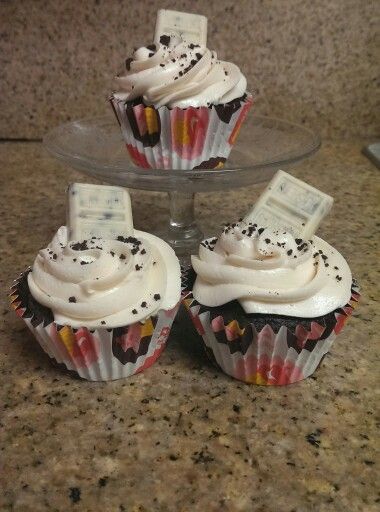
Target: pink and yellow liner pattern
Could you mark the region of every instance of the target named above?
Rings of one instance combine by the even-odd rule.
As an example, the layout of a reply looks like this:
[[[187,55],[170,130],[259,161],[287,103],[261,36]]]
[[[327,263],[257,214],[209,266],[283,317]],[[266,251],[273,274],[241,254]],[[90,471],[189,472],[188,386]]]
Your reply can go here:
[[[326,316],[323,325],[315,321],[311,321],[308,328],[301,324],[297,325],[295,329],[291,330],[285,325],[273,327],[268,314],[268,323],[261,328],[256,328],[254,319],[242,327],[237,320],[226,321],[221,314],[212,318],[209,310],[197,302],[190,293],[183,298],[183,302],[197,331],[203,339],[207,355],[223,371],[232,377],[250,384],[265,385],[285,385],[294,383],[304,379],[313,374],[332,345],[336,337],[341,331],[345,323],[354,310],[360,296],[356,282],[352,286],[351,298],[348,304]]]
[[[112,96],[110,101],[118,121],[130,156],[134,164],[141,168],[169,169],[219,168],[223,166],[235,142],[243,122],[253,102],[252,96],[248,94],[225,105],[215,105],[208,107],[190,107],[186,109],[148,106],[141,101],[128,102]]]
[[[160,310],[157,315],[149,317],[145,321],[111,329],[104,328],[90,329],[86,327],[74,328],[68,325],[59,325],[53,320],[50,310],[37,304],[31,295],[27,286],[27,278],[28,270],[17,279],[11,289],[10,298],[11,305],[17,314],[25,323],[46,353],[69,370],[76,372],[82,378],[93,381],[101,381],[114,380],[127,377],[140,372],[148,368],[158,359],[166,344],[179,304],[171,310]]]

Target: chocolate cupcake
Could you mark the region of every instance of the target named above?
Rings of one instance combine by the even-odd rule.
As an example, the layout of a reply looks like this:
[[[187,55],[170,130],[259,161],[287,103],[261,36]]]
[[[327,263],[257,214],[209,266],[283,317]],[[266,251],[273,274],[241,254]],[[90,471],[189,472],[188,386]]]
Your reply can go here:
[[[179,303],[181,290],[179,262],[172,249],[162,240],[147,233],[135,230],[133,236],[119,236],[114,241],[95,237],[80,241],[69,241],[67,228],[62,226],[47,248],[39,251],[32,269],[28,269],[15,281],[10,294],[11,303],[16,312],[25,322],[47,354],[87,380],[112,380],[125,377],[142,371],[152,365],[164,349]]]
[[[240,221],[225,227],[220,237],[207,239],[201,243],[198,256],[192,256],[192,268],[188,269],[182,279],[189,293],[183,300],[194,324],[203,339],[207,354],[228,375],[248,383],[267,385],[284,385],[299,381],[313,374],[354,308],[359,298],[358,287],[345,260],[340,253],[316,235],[310,240],[300,239],[283,230],[271,230],[247,221]]]
[[[131,158],[137,166],[145,168],[169,169],[219,168],[224,164],[236,139],[241,125],[252,103],[252,97],[246,90],[247,83],[244,76],[235,64],[219,60],[215,52],[197,44],[188,43],[175,33],[161,35],[159,43],[136,49],[132,57],[126,60],[126,75],[116,77],[117,92],[112,94],[110,101],[121,128]]]

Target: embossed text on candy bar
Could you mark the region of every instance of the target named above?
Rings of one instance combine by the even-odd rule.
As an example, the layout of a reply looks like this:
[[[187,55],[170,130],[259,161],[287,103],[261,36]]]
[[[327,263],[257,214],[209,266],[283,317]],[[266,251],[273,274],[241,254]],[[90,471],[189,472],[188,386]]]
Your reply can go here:
[[[92,191],[87,191],[82,189],[79,203],[81,208],[100,209],[106,208],[107,209],[115,209],[122,210],[123,208],[122,194],[118,191],[105,189],[104,195],[97,194]]]
[[[187,42],[206,46],[207,42],[207,19],[205,16],[197,14],[164,9],[160,9],[157,14],[155,33],[155,42],[158,43],[162,34],[175,32],[179,33]]]
[[[68,209],[67,224],[69,228],[69,236],[71,240],[78,240],[86,238],[90,235],[111,239],[118,235],[131,235],[133,232],[133,223],[130,198],[127,190],[119,187],[75,183],[70,185],[68,192]]]
[[[288,181],[283,179],[278,185],[276,192],[284,199],[288,199],[289,203],[294,205],[311,215],[315,213],[321,203],[321,198],[317,195],[312,192],[301,187],[293,182]]]
[[[120,235],[120,231],[122,231],[122,227],[117,225],[111,226],[101,226],[100,228],[98,223],[92,224],[88,223],[81,225],[81,239],[89,239],[94,236],[103,238],[108,239],[113,239]]]
[[[280,170],[275,175],[256,203],[253,209],[245,216],[245,220],[253,222],[259,222],[267,227],[278,229],[279,227],[289,231],[301,238],[309,238],[313,236],[321,221],[331,208],[333,201],[332,197]]]
[[[270,227],[275,230],[283,230],[285,229],[290,232],[294,235],[298,235],[298,225],[294,223],[292,219],[288,218],[285,222],[284,216],[281,212],[278,216],[273,210],[266,209],[264,206],[257,210],[255,217],[255,222],[259,226],[266,227]]]

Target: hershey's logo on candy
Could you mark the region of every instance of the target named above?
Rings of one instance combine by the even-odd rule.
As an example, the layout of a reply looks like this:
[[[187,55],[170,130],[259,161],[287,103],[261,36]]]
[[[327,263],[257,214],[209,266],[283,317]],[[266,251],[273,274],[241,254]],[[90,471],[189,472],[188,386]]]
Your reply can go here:
[[[308,239],[312,237],[316,231],[325,215],[330,211],[333,203],[333,198],[315,188],[283,171],[279,170],[275,175],[254,206],[254,208],[246,215],[244,220],[250,222],[254,222],[263,227],[268,227],[272,229],[284,229],[304,239]]]
[[[164,9],[160,9],[157,14],[154,42],[160,43],[160,37],[164,34],[175,32],[179,33],[187,43],[198,44],[205,47],[207,43],[207,18],[204,16],[190,13]]]
[[[119,235],[133,235],[133,220],[130,196],[127,190],[121,187],[114,186],[74,183],[69,185],[67,194],[68,198],[67,223],[70,240],[82,240],[90,238],[94,236],[106,239],[114,239]]]

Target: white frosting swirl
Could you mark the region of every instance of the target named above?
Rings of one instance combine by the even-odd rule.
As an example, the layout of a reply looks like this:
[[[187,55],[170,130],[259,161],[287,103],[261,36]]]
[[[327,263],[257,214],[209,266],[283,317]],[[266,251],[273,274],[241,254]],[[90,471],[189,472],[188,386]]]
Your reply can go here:
[[[203,305],[212,307],[238,300],[246,313],[266,313],[307,318],[321,316],[345,305],[350,300],[352,277],[347,262],[339,253],[323,240],[317,237],[309,241],[294,238],[290,233],[260,228],[255,224],[242,222],[226,226],[219,239],[214,238],[206,240],[200,245],[199,256],[192,256],[192,264],[197,276],[193,289],[194,298]]]
[[[247,80],[235,64],[218,60],[216,52],[208,50],[206,47],[187,43],[178,34],[162,35],[159,43],[137,49],[133,54],[133,58],[126,61],[127,72],[125,76],[116,77],[116,85],[118,92],[114,94],[117,99],[132,100],[139,97],[143,97],[144,102],[158,107],[162,106],[186,108],[190,106],[197,107],[213,104],[225,104],[244,95],[246,91]]]
[[[117,240],[106,240],[95,238],[81,242],[68,241],[68,230],[64,225],[58,231],[48,247],[40,251],[28,276],[28,282],[31,293],[36,300],[53,311],[55,321],[60,324],[68,324],[74,327],[118,327],[130,324],[156,314],[160,309],[167,310],[172,309],[180,300],[180,266],[173,250],[162,240],[150,234],[135,230],[133,237],[121,237]]]

